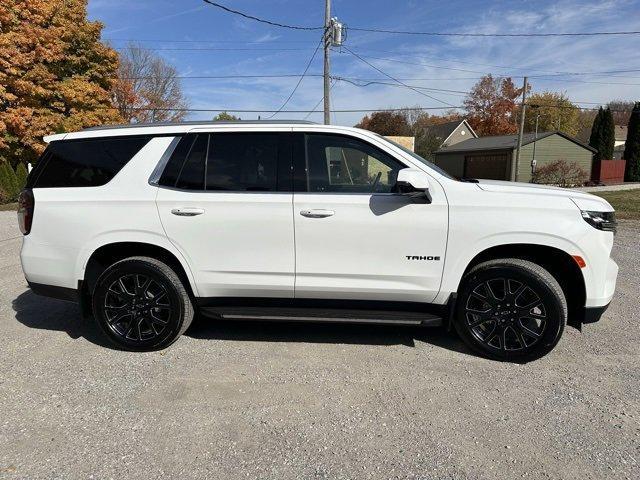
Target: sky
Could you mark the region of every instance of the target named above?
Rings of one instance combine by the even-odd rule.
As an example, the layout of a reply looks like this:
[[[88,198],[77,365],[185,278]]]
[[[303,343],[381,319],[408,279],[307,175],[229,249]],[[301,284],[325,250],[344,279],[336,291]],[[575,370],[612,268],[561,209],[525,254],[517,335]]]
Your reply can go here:
[[[511,76],[518,85],[527,74],[534,93],[548,90],[562,92],[583,107],[593,107],[615,99],[640,100],[640,36],[508,38],[437,37],[349,31],[344,45],[377,68],[377,70],[339,46],[331,52],[331,75],[349,78],[361,85],[371,80],[394,84],[381,71],[405,84],[433,89],[416,91],[397,84],[357,86],[338,79],[331,88],[332,110],[354,110],[427,106],[434,115],[461,104],[466,94],[484,73]],[[224,12],[199,0],[89,0],[89,18],[104,23],[103,39],[118,49],[132,41],[155,51],[175,67],[181,76],[255,75],[297,75],[285,78],[217,79],[182,78],[183,89],[192,109],[259,110],[278,110],[292,92],[319,43],[322,31],[299,31],[267,25]],[[412,31],[487,33],[529,33],[617,31],[640,31],[640,0],[555,1],[401,0],[332,0],[332,14],[349,27]],[[324,0],[217,0],[231,8],[275,22],[316,27],[324,22]],[[323,89],[321,76],[305,77],[284,110],[322,110]],[[336,112],[331,115],[333,124],[354,125],[365,114]],[[274,119],[306,119],[321,122],[323,113],[280,113]],[[318,50],[307,73],[320,76],[323,70],[322,49]],[[211,119],[216,113],[190,112],[189,120]],[[237,113],[242,119],[268,118],[270,113]],[[637,70],[623,73],[597,73],[621,70]]]

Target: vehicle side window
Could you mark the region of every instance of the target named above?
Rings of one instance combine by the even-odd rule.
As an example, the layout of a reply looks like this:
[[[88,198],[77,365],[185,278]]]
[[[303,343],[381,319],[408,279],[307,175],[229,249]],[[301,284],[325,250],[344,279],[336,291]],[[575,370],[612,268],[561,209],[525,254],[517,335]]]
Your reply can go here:
[[[406,167],[387,154],[367,143],[356,139],[343,136],[320,134],[306,134],[306,151],[309,192],[380,193],[389,193],[395,184],[398,170]]]
[[[207,164],[206,183],[206,190],[227,191],[276,191],[278,186],[278,171],[279,137],[277,133],[241,133],[215,133],[211,135]]]
[[[209,135],[205,134],[198,134],[186,157],[178,176],[176,187],[181,189],[194,190],[204,190],[205,170],[205,162],[209,141]]]
[[[64,187],[92,187],[105,185],[149,142],[150,136],[135,136],[130,137],[106,138],[95,138],[79,140],[63,140],[51,142],[39,162],[43,162],[29,179],[29,187],[43,188]]]
[[[190,151],[196,139],[197,135],[193,134],[187,134],[180,139],[164,169],[158,183],[160,185],[171,187],[175,187],[181,170],[186,158]]]

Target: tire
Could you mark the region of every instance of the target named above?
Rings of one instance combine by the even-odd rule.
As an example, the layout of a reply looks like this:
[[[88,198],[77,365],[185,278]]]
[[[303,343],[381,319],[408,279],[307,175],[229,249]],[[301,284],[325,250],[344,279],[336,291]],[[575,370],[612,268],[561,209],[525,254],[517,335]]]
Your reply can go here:
[[[463,277],[458,294],[454,322],[456,330],[461,338],[471,349],[485,357],[502,361],[525,362],[541,358],[552,350],[560,340],[567,320],[567,303],[561,287],[553,276],[541,266],[525,260],[508,258],[488,261],[475,266]]]
[[[194,310],[192,301],[182,282],[174,270],[159,260],[147,257],[130,257],[115,263],[106,269],[98,278],[92,298],[92,308],[95,319],[106,336],[119,348],[134,351],[149,351],[163,349],[178,339],[188,328],[194,317]]]

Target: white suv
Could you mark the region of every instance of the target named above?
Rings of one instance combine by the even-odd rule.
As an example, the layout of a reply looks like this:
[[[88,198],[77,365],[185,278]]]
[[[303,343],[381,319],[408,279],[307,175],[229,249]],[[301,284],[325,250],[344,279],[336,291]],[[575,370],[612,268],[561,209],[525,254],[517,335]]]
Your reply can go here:
[[[616,224],[612,207],[600,198],[582,192],[497,181],[457,180],[412,152],[376,134],[359,129],[299,122],[201,123],[138,125],[98,128],[47,137],[48,147],[35,167],[20,198],[19,220],[24,236],[21,258],[26,279],[34,293],[80,302],[85,313],[91,312],[106,335],[122,349],[147,350],[167,347],[187,329],[197,310],[214,318],[436,325],[452,326],[472,349],[491,358],[524,361],[543,356],[557,344],[566,323],[575,327],[598,320],[613,297],[618,267],[610,257]]]

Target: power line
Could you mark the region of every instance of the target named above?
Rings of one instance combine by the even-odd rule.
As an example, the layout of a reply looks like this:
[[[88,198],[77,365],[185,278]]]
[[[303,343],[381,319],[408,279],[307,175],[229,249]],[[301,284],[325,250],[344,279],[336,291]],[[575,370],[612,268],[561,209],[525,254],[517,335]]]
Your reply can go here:
[[[563,74],[568,72],[558,71],[550,71],[531,68],[520,67],[512,65],[500,65],[481,63],[458,60],[425,54],[419,51],[409,52],[401,52],[385,50],[371,49],[365,47],[368,52],[375,52],[398,55],[405,56],[418,56],[435,60],[443,61],[449,63],[455,63],[480,66],[502,69],[506,70],[511,69],[531,72],[535,72],[551,74]]]
[[[144,47],[145,50],[152,51],[250,51],[254,52],[267,51],[310,51],[312,48],[263,48],[241,47],[204,47],[196,48],[198,47],[188,48],[179,47],[155,48],[148,48]],[[118,47],[113,50],[124,51],[129,50],[129,47]]]
[[[349,27],[350,30],[374,33],[399,34],[411,35],[430,36],[461,37],[578,37],[601,36],[616,36],[635,35],[640,34],[640,31],[621,31],[581,32],[566,32],[558,33],[554,32],[546,33],[494,33],[450,32],[430,32],[408,31],[381,29],[357,27]]]
[[[626,70],[616,70],[592,72],[567,72],[554,74],[526,75],[530,78],[540,78],[570,76],[597,76],[601,75],[605,76],[620,73],[635,73],[640,72],[640,69],[630,69]],[[481,74],[486,75],[492,72],[487,72],[464,69],[429,64],[418,62],[412,62],[383,57],[379,57],[367,55],[360,55],[365,58],[366,58],[405,64],[423,66],[438,69],[458,71]],[[522,78],[524,75],[508,75],[503,74],[495,76],[493,78]]]
[[[216,113],[222,112],[243,113],[322,113],[322,110],[271,110],[220,108],[163,108],[141,107],[132,107],[131,110],[138,111],[154,111],[159,112],[163,111],[170,112],[193,112]],[[400,112],[410,110],[424,111],[435,110],[445,110],[450,108],[459,109],[464,109],[465,107],[460,105],[458,106],[451,105],[442,107],[413,107],[391,108],[348,109],[335,109],[330,111],[333,113],[358,113],[383,112]],[[526,104],[530,107],[546,107],[564,109],[578,109],[588,111],[597,111],[599,108],[584,108],[577,106],[571,106],[555,104]],[[96,107],[96,109],[111,110],[118,110],[118,107]],[[611,112],[626,112],[629,110],[616,109],[612,109]],[[575,102],[579,104],[585,102]]]
[[[358,87],[365,87],[373,85],[379,85],[399,87],[406,87],[419,89],[446,93],[451,94],[462,94],[466,95],[471,92],[465,91],[453,90],[436,88],[412,85],[404,85],[395,83],[376,81],[377,80],[362,81],[361,80],[359,84],[359,79],[354,79],[346,77],[334,76],[331,77],[338,81],[343,81],[351,84]]]
[[[445,101],[439,99],[421,91],[410,86],[383,71],[360,56],[348,48],[349,47],[344,46],[343,48],[350,53],[363,62],[383,75],[389,78],[397,83],[406,87],[420,94],[445,105],[456,108],[455,106]]]
[[[322,110],[272,110],[221,108],[163,108],[141,107],[133,107],[130,109],[135,111],[178,112],[196,112],[213,113],[220,112],[243,113],[322,113]],[[340,109],[330,110],[334,113],[364,113],[382,111],[406,111],[409,107],[401,108],[384,108],[362,109]],[[445,110],[449,108],[465,108],[461,106],[453,106],[451,107],[410,107],[410,109],[423,111],[430,110]],[[96,107],[97,109],[118,110],[118,107]]]
[[[307,120],[311,114],[315,112],[319,106],[324,100],[324,95],[315,105],[312,110],[313,111],[309,111],[305,117],[304,116],[303,120]],[[331,91],[336,82],[332,77],[332,79],[333,81],[330,86],[329,90]]]
[[[195,40],[173,39],[147,39],[125,38],[120,38],[108,37],[102,39],[105,41],[113,41],[134,43],[138,42],[147,43],[178,43],[223,44],[313,44],[316,42],[305,40],[269,40],[261,41],[257,40],[253,41],[231,40]]]
[[[231,79],[254,79],[287,78],[298,78],[301,74],[295,73],[293,74],[274,74],[254,75],[250,74],[228,75],[179,75],[174,78],[183,80],[202,79],[220,80]],[[557,82],[566,82],[590,84],[618,85],[629,86],[640,86],[640,83],[616,82],[608,81],[604,82],[590,81],[574,79],[547,78],[542,77],[535,77],[543,80]],[[470,77],[398,77],[399,80],[406,81],[450,81],[479,80],[483,77],[475,76]],[[381,80],[377,78],[369,78],[339,77],[342,79],[349,79],[358,82],[368,82]],[[122,77],[126,80],[136,80],[162,78],[155,76],[134,76],[130,77]],[[306,77],[322,77],[322,74],[313,74],[307,73]],[[493,77],[497,79],[509,78],[509,76],[503,75],[497,75]],[[640,77],[618,77],[621,78],[640,78]]]
[[[268,74],[264,75],[198,75],[194,76],[186,75],[173,77],[177,79],[251,79],[274,78],[291,78],[293,77],[298,78],[301,74]],[[134,76],[132,77],[122,77],[123,79],[128,80],[157,79],[165,77],[151,76]],[[322,74],[307,74],[306,77],[322,77]]]
[[[409,31],[359,27],[348,27],[353,31],[359,31],[371,33],[402,34],[409,35],[432,36],[461,37],[505,37],[509,38],[518,37],[580,37],[603,36],[618,36],[639,35],[640,31],[608,31],[586,32],[568,32],[528,33],[486,33],[464,32],[447,32]],[[325,28],[321,26],[313,27],[284,24],[264,19],[235,10],[210,0],[202,0],[206,3],[230,13],[242,16],[242,17],[270,25],[278,27],[299,30],[320,30]]]
[[[316,27],[300,26],[284,24],[263,19],[235,10],[210,0],[202,0],[206,3],[210,5],[218,8],[230,13],[242,16],[242,17],[262,23],[283,28],[298,30],[323,30],[324,26]]]
[[[314,51],[302,74],[299,79],[296,85],[290,94],[280,108],[268,118],[272,118],[280,112],[286,106],[297,90],[309,69],[321,45],[323,44],[326,32],[324,32]]]

